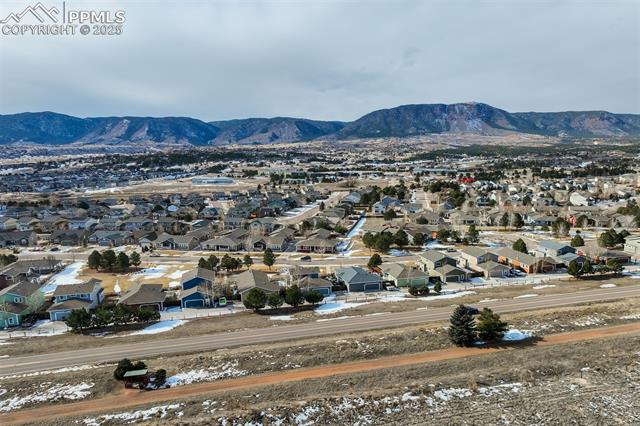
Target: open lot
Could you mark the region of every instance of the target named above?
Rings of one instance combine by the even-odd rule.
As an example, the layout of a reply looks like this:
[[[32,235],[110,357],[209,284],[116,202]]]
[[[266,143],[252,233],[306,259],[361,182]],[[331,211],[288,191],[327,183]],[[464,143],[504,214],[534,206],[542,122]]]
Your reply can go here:
[[[191,355],[168,356],[145,360],[151,369],[167,368],[169,374],[180,378],[183,383],[209,382],[232,377],[241,377],[323,365],[445,349],[450,347],[446,334],[446,322],[435,322],[428,324],[359,333],[348,333],[336,336],[218,350]],[[0,411],[8,412],[49,403],[62,403],[121,394],[121,385],[110,378],[114,366],[85,365],[74,368],[11,376],[0,379],[0,393],[14,396],[9,400],[0,394]],[[640,318],[640,298],[627,300],[516,313],[503,316],[513,328],[530,331],[538,335],[636,323]],[[440,388],[469,387],[472,378],[478,386],[492,386],[512,380],[522,383],[522,377],[532,377],[534,382],[558,371],[570,371],[576,377],[581,367],[595,368],[589,357],[585,358],[582,365],[572,370],[565,357],[549,359],[541,374],[530,362],[515,368],[512,358],[520,359],[532,357],[541,363],[544,358],[536,354],[550,350],[546,348],[524,348],[500,353],[502,362],[485,355],[497,366],[484,368],[496,371],[498,365],[511,365],[506,373],[495,376],[463,367],[460,361],[446,361],[443,365],[458,365],[461,370],[446,367],[443,371],[456,373],[445,380],[447,374],[433,376],[433,368],[428,368],[429,383],[438,384],[430,393]],[[402,380],[372,384],[373,377],[392,377],[384,370],[379,373],[352,377],[317,379],[323,389],[325,385],[336,388],[323,395],[332,398],[352,395],[360,380],[365,380],[369,387],[363,387],[357,394],[376,396],[395,395],[397,389],[401,389]],[[281,386],[290,391],[300,392],[294,399],[305,401],[317,398],[323,394],[302,393],[300,384],[288,384],[262,389],[255,394],[261,395],[256,402],[263,404],[283,404],[287,399],[276,396]],[[234,416],[244,413],[252,414],[250,401],[245,399],[246,392],[232,392],[224,397],[215,396],[220,408]],[[640,350],[640,342],[636,336],[629,341],[635,343],[635,351]],[[284,405],[277,410],[294,410],[298,407]],[[624,340],[616,350],[629,347],[630,343]],[[68,393],[85,385],[84,393]],[[39,400],[33,397],[35,388],[41,396]],[[422,385],[418,394],[429,394]],[[200,415],[195,405],[191,407],[194,415]],[[417,367],[401,367],[408,370],[421,369]],[[473,366],[477,361],[470,359],[468,363]],[[575,343],[581,347],[592,344]],[[513,380],[516,370],[520,376]],[[350,383],[346,389],[343,383]]]

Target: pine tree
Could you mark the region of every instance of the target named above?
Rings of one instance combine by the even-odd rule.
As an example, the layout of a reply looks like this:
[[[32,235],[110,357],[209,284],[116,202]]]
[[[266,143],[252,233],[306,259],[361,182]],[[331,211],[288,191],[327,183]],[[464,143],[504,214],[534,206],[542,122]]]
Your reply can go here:
[[[300,289],[297,285],[292,285],[294,286],[288,287],[285,291],[285,302],[291,306],[296,307],[304,302],[304,295]]]
[[[95,250],[89,255],[88,260],[88,267],[91,269],[97,270],[101,266],[102,262],[102,255],[97,251]]]
[[[459,305],[452,314],[450,319],[449,336],[450,341],[458,346],[472,346],[476,339],[476,329],[475,320],[465,305]]]
[[[276,309],[282,306],[283,302],[281,297],[279,293],[275,292],[276,293],[270,293],[268,296],[267,303],[272,309]]]
[[[370,268],[368,269],[373,269],[379,266],[383,263],[381,256],[376,253],[371,256],[371,257],[366,265]]]
[[[519,239],[513,243],[512,249],[523,253],[528,253],[528,251],[527,247],[525,243],[522,239]]]
[[[504,334],[508,329],[507,323],[501,320],[499,315],[495,313],[489,308],[484,308],[478,317],[477,330],[479,338],[484,341],[491,342],[501,340]]]
[[[571,246],[574,247],[580,247],[584,246],[584,239],[578,234],[576,234],[572,239],[570,243]]]
[[[65,321],[66,325],[71,328],[75,332],[81,332],[90,327],[92,318],[91,319],[91,314],[84,309],[73,309],[70,314]]]
[[[319,291],[315,290],[309,290],[305,295],[305,301],[312,304],[313,305],[315,305],[320,302],[324,299],[324,297]]]
[[[249,268],[253,265],[253,261],[250,255],[248,254],[246,254],[243,259],[243,262],[246,267]]]
[[[479,239],[479,231],[477,230],[475,225],[470,225],[470,226],[467,232],[466,237],[470,243],[478,243]]]
[[[264,308],[266,304],[267,300],[267,296],[265,292],[258,288],[253,288],[246,293],[243,297],[243,302],[244,306],[248,309],[252,309],[256,312],[260,309]]]
[[[270,248],[268,248],[264,251],[263,258],[263,262],[271,271],[271,267],[275,264],[275,260],[276,260],[275,256]]]
[[[116,262],[120,270],[126,270],[130,265],[130,260],[128,255],[125,252],[121,252],[117,255]]]
[[[567,273],[572,276],[576,278],[578,278],[582,275],[581,270],[581,269],[578,265],[573,259],[572,261],[570,261],[568,266],[567,269]]]
[[[129,257],[130,262],[132,266],[136,267],[140,265],[141,263],[141,258],[139,253],[135,251],[133,251]]]

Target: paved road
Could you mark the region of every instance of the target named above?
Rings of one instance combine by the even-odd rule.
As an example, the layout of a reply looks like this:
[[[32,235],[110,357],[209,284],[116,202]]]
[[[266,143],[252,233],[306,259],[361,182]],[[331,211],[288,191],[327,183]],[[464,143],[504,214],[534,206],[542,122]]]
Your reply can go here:
[[[352,332],[385,328],[447,319],[451,313],[452,307],[446,307],[370,316],[356,317],[319,322],[213,334],[181,338],[162,339],[130,344],[115,344],[111,346],[13,358],[0,359],[0,376],[33,372],[94,363],[115,361],[125,357],[136,359],[155,356],[183,353],[193,353],[223,348],[304,338],[326,336]],[[619,299],[640,296],[640,286],[590,290],[574,293],[550,295],[499,301],[483,304],[499,312],[511,312],[581,303],[595,301]]]

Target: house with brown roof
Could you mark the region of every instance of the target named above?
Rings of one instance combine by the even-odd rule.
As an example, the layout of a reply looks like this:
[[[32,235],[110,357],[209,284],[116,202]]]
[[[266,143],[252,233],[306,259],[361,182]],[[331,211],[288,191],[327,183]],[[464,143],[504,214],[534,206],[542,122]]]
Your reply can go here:
[[[163,290],[163,284],[137,284],[129,290],[120,298],[119,303],[138,309],[143,308],[150,308],[158,310],[163,310],[166,298],[166,294]]]

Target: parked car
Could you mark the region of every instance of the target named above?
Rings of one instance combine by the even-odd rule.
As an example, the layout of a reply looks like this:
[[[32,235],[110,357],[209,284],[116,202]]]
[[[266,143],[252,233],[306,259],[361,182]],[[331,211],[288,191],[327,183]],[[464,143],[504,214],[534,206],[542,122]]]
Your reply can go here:
[[[306,262],[311,261],[311,257],[307,255],[308,256],[304,256],[300,258],[301,261],[305,261]]]

